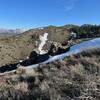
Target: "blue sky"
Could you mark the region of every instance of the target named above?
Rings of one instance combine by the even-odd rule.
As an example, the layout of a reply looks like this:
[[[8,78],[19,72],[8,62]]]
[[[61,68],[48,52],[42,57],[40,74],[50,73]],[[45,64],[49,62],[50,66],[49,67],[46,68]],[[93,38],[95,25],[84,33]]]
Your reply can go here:
[[[100,0],[0,0],[0,28],[31,28],[44,26],[51,25],[56,25],[58,26],[68,24],[79,24],[77,25],[84,24],[100,24]]]

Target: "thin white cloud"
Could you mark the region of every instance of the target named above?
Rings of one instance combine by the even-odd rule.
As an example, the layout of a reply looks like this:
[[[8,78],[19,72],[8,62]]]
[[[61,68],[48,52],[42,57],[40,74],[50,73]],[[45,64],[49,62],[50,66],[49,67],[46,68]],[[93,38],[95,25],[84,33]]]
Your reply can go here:
[[[68,5],[64,7],[65,9],[65,10],[69,11],[73,9],[74,8],[74,4],[70,4],[72,5]]]
[[[76,4],[79,0],[63,0],[64,2],[64,7],[66,11],[68,11],[72,10],[75,6]]]

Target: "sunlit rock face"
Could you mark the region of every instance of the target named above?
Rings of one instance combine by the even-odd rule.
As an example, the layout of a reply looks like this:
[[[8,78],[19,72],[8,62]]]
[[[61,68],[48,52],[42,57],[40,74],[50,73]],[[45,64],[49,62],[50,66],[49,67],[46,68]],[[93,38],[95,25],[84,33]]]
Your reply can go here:
[[[47,39],[48,35],[48,33],[44,33],[43,36],[41,34],[39,38],[40,39],[40,43],[38,49],[39,53],[42,54],[47,53],[43,50],[43,46],[47,43],[45,42],[49,39]]]

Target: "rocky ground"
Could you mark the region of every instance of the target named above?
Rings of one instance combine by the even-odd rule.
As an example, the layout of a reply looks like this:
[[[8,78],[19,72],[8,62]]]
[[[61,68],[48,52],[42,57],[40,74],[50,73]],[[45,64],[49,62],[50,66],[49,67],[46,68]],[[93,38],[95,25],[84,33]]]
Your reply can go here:
[[[32,70],[28,69],[27,70],[19,68],[15,73],[11,73],[0,77],[0,100],[100,100],[100,49],[94,49],[92,50],[84,51],[84,52],[74,55],[64,58],[64,60],[62,61],[57,61],[53,63],[45,65],[42,65],[38,66],[38,68]]]

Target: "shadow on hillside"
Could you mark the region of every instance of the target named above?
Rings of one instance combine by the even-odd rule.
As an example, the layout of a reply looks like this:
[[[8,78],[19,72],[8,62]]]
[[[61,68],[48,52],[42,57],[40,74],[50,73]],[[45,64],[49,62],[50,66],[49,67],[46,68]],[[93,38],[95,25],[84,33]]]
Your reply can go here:
[[[18,63],[13,64],[7,65],[0,67],[0,73],[2,73],[10,71],[17,69],[17,67]]]

